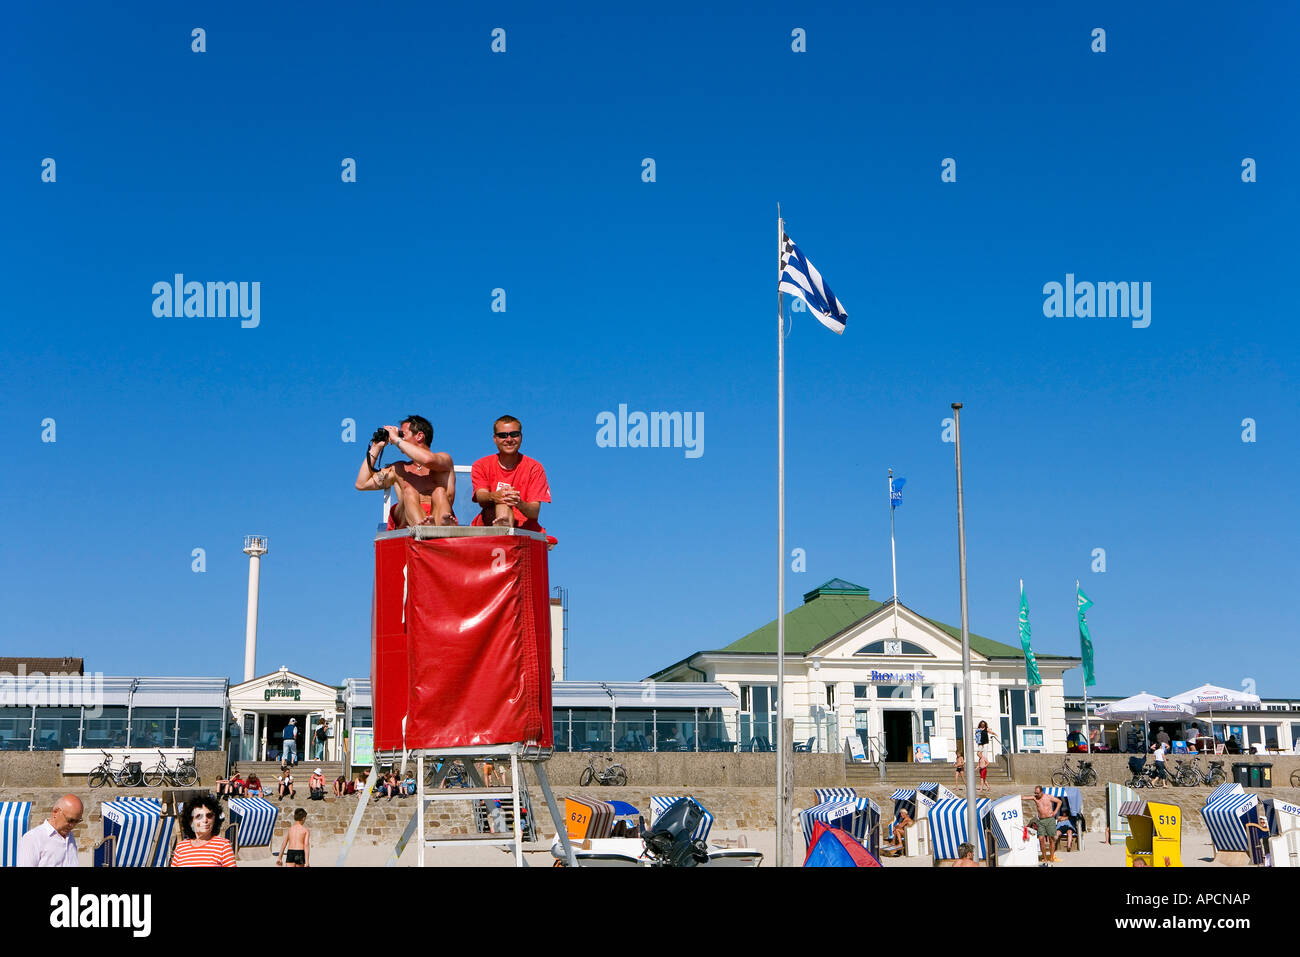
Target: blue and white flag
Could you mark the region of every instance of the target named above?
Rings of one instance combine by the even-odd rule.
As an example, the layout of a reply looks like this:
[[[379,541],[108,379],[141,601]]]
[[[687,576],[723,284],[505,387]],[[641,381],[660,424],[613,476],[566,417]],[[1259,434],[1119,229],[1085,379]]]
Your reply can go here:
[[[891,492],[890,496],[891,504],[891,508],[897,508],[902,503],[902,489],[907,479],[899,477],[891,479]]]
[[[814,266],[810,263],[788,235],[782,232],[781,270],[778,289],[802,299],[822,324],[838,334],[844,333],[848,315]]]

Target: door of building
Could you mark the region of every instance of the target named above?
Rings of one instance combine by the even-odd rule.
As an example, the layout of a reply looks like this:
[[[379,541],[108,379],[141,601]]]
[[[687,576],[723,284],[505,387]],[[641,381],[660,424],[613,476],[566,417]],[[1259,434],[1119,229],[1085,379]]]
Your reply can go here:
[[[875,758],[873,748],[870,741],[869,728],[869,710],[854,710],[854,724],[855,732],[862,744],[864,754],[871,760]]]
[[[883,731],[887,756],[886,760],[890,762],[906,762],[912,760],[914,712],[907,710],[887,710],[882,713]]]

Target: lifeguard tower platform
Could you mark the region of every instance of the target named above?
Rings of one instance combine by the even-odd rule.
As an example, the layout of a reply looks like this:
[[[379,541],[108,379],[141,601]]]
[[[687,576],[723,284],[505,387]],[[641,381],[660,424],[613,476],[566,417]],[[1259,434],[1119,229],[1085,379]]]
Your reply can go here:
[[[523,866],[523,841],[530,807],[524,768],[532,769],[554,821],[562,821],[546,776],[546,762],[552,753],[551,650],[547,536],[515,528],[418,526],[376,534],[372,621],[372,680],[375,762],[338,859],[342,866],[358,829],[381,764],[403,769],[414,760],[418,790],[415,814],[387,862],[394,865],[413,834],[417,836],[418,864],[424,866],[426,848],[450,844],[493,844],[513,850],[517,866]],[[439,800],[474,802],[479,832],[425,839],[425,808]],[[509,765],[509,787],[488,787],[474,762]],[[438,786],[454,761],[462,764],[472,786],[446,789]],[[511,817],[514,823],[504,832],[500,825]]]

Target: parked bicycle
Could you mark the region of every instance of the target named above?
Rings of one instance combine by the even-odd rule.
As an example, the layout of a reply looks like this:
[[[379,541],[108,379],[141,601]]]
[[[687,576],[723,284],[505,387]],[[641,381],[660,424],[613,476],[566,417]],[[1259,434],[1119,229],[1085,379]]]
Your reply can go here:
[[[1080,760],[1076,769],[1072,766],[1068,757],[1064,761],[1062,768],[1054,772],[1051,777],[1051,785],[1056,786],[1093,786],[1097,784],[1097,776],[1092,766],[1092,762]]]
[[[1126,784],[1131,788],[1138,788],[1161,787],[1168,783],[1173,783],[1166,771],[1166,777],[1161,777],[1158,763],[1147,764],[1145,756],[1132,756],[1128,761],[1132,777]]]
[[[117,786],[128,787],[137,787],[143,785],[143,775],[140,762],[124,761],[123,767],[117,769],[113,768],[113,756],[106,751],[101,750],[105,760],[89,772],[87,783],[90,788],[98,788],[110,782]]]
[[[580,786],[586,787],[594,782],[602,786],[625,786],[627,782],[627,772],[621,765],[612,763],[612,756],[605,759],[609,767],[598,771],[594,765],[594,757],[592,757],[580,776]]]
[[[1289,780],[1292,787],[1300,788],[1300,770],[1296,770],[1291,772]]]
[[[145,786],[156,787],[165,785],[182,788],[190,787],[198,781],[198,772],[192,760],[181,757],[174,768],[168,766],[166,757],[160,749],[158,753],[160,758],[158,764],[144,773],[143,779]]]

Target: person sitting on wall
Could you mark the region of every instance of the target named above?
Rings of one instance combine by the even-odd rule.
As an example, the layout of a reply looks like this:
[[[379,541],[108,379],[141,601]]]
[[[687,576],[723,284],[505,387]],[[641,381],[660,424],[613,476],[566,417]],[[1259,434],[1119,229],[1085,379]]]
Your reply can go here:
[[[471,471],[474,501],[482,510],[470,524],[477,526],[515,527],[543,533],[545,529],[539,524],[540,505],[551,501],[549,486],[543,466],[535,460],[521,454],[522,426],[518,419],[510,415],[503,415],[493,423],[493,436],[498,452],[475,461]]]
[[[455,495],[455,473],[452,457],[446,453],[434,453],[429,446],[433,433],[432,425],[423,416],[413,415],[403,419],[400,427],[384,426],[387,437],[370,444],[366,460],[361,464],[355,484],[357,490],[382,490],[397,485],[398,501],[390,512],[389,524],[392,529],[424,524],[446,526],[459,525],[453,510]],[[374,466],[386,445],[392,445],[411,458],[379,469]]]
[[[232,796],[239,797],[245,796],[246,784],[238,770],[234,771],[228,783],[229,787],[228,793]]]
[[[291,799],[295,797],[295,788],[291,771],[288,765],[283,765],[278,785],[278,799],[282,800],[287,794]]]
[[[245,783],[245,792],[247,796],[252,797],[264,796],[264,791],[259,778],[255,773],[251,773],[248,777]]]
[[[338,776],[333,784],[333,793],[335,797],[341,797],[353,792],[348,787],[349,781],[344,775]]]
[[[316,767],[309,780],[310,800],[323,800],[325,796],[325,780],[322,768]]]

